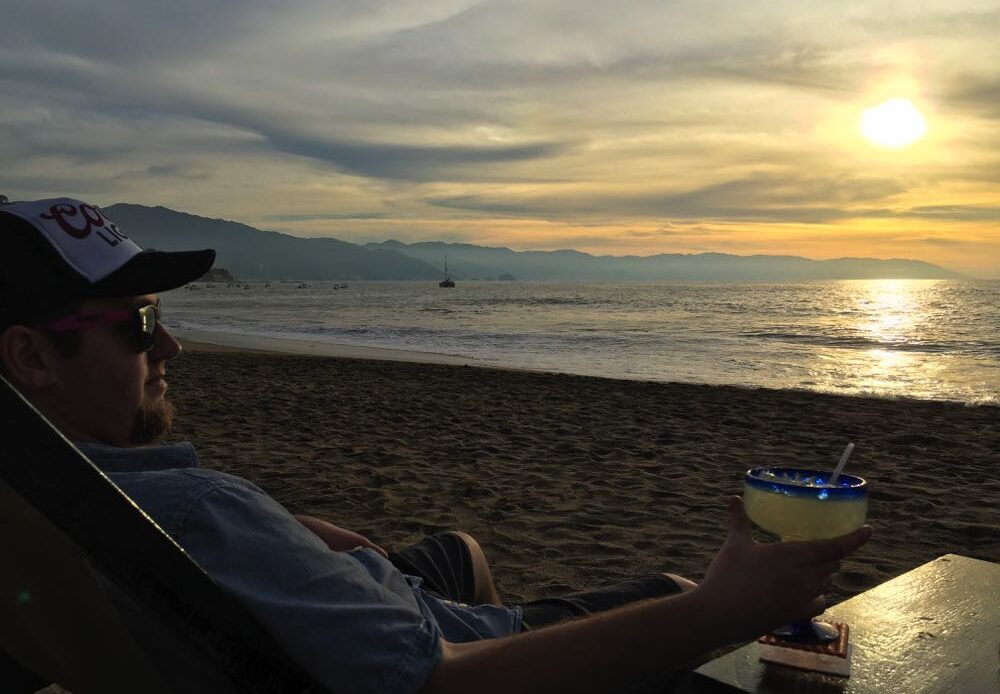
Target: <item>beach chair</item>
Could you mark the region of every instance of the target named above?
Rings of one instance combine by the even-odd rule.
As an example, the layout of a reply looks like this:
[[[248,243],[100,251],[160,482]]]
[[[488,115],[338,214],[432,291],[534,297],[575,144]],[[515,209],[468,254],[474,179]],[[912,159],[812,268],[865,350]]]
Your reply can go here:
[[[319,694],[326,692],[288,658],[274,640],[239,603],[225,593],[192,559],[0,375],[0,609],[0,691],[18,694],[55,682],[76,694],[152,693],[171,694],[204,691],[214,694]]]

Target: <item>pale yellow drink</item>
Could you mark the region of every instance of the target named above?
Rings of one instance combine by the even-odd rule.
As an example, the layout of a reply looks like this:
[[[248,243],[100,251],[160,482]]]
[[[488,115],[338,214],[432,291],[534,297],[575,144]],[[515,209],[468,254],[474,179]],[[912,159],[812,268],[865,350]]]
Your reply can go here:
[[[784,541],[824,539],[844,535],[862,526],[866,518],[868,503],[867,482],[862,478],[850,475],[839,475],[836,484],[829,484],[830,475],[821,471],[782,467],[764,467],[747,470],[743,498],[747,514],[752,521],[763,529],[776,534]],[[831,624],[804,619],[773,631],[779,637],[821,643],[835,640],[841,636],[840,629]]]
[[[819,498],[809,495],[789,495],[762,490],[747,484],[744,489],[744,502],[747,513],[751,520],[763,529],[778,535],[785,541],[829,538],[846,534],[863,525],[866,518],[868,502],[867,495],[857,498],[840,499],[834,498]],[[802,491],[819,492],[816,488],[805,487]]]

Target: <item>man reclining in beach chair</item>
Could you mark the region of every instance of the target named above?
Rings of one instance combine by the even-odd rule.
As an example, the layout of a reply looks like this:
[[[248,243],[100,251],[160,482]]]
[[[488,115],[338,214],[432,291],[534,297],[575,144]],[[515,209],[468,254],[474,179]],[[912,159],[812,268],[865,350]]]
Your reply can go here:
[[[612,692],[677,671],[716,647],[754,637],[772,627],[823,611],[823,593],[840,560],[868,540],[869,528],[829,541],[756,544],[739,498],[730,499],[730,533],[699,586],[669,574],[656,574],[591,592],[515,606],[500,605],[481,549],[469,535],[444,532],[396,553],[386,553],[361,536],[316,519],[296,517],[251,483],[224,473],[199,468],[192,444],[151,445],[170,425],[172,408],[166,397],[165,365],[181,348],[159,321],[158,293],[196,279],[214,260],[211,250],[180,253],[144,252],[94,206],[64,198],[0,206],[0,372],[204,569],[225,592],[243,605],[303,671],[328,690],[355,692]]]

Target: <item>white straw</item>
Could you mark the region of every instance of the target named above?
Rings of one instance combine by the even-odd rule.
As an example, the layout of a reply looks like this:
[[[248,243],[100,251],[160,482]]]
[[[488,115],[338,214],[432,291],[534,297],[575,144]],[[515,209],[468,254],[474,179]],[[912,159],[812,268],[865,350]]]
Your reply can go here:
[[[844,468],[855,446],[853,443],[848,443],[828,483],[829,485],[834,485]]]

